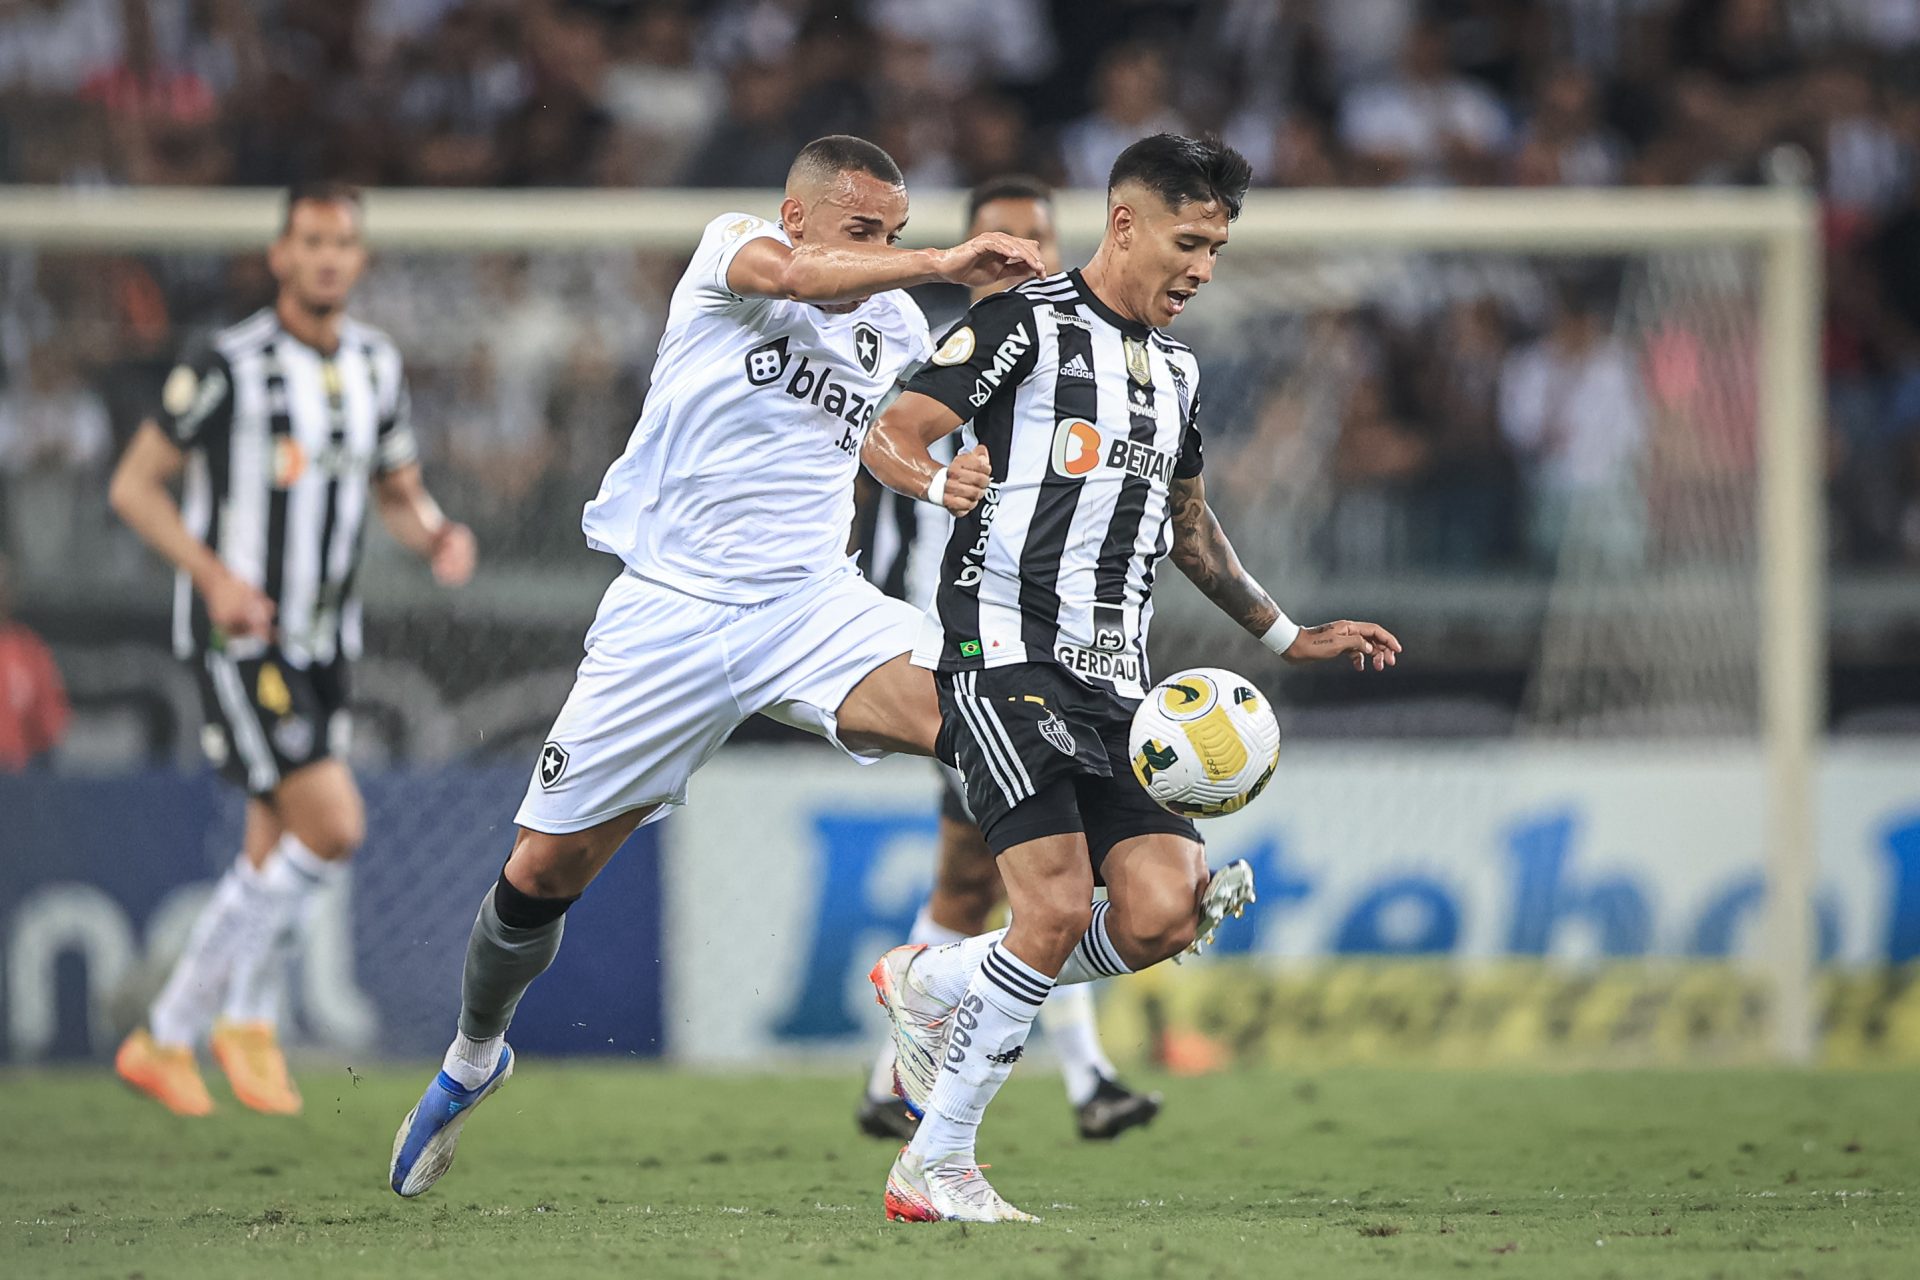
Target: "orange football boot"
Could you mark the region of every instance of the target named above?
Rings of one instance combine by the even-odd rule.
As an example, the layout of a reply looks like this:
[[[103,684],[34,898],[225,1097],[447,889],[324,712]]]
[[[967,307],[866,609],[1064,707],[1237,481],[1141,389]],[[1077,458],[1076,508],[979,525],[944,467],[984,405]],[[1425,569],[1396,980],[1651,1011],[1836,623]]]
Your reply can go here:
[[[223,1020],[216,1024],[211,1039],[212,1052],[228,1079],[237,1099],[248,1108],[267,1114],[288,1115],[298,1114],[302,1108],[302,1099],[289,1077],[284,1057],[278,1045],[274,1025],[266,1022],[231,1022]]]
[[[146,1029],[134,1030],[121,1044],[115,1056],[115,1071],[129,1085],[159,1102],[174,1114],[185,1116],[205,1116],[215,1109],[191,1049],[163,1047],[155,1042]]]

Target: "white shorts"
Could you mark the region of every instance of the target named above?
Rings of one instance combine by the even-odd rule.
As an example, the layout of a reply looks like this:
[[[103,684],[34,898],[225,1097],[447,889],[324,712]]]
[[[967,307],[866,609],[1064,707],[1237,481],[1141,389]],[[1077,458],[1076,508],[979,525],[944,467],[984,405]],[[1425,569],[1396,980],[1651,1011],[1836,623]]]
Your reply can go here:
[[[881,593],[848,562],[771,601],[746,606],[707,601],[625,572],[606,591],[590,631],[575,683],[544,745],[515,822],[550,835],[582,830],[636,808],[659,804],[649,823],[684,802],[689,780],[746,718],[759,713],[825,737],[862,764],[885,754],[854,752],[836,737],[836,710],[860,680],[883,663],[912,650],[921,612]]]

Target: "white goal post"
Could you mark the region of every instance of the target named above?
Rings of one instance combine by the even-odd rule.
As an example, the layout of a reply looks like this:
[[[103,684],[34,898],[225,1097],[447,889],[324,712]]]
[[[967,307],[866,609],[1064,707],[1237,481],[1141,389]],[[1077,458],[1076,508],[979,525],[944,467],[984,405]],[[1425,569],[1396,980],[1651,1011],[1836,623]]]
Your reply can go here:
[[[1554,256],[1728,246],[1751,252],[1759,260],[1758,429],[1759,707],[1765,759],[1767,900],[1763,951],[1773,978],[1774,1052],[1783,1061],[1806,1062],[1814,1050],[1815,767],[1824,721],[1824,546],[1818,333],[1821,287],[1814,200],[1803,191],[1778,188],[1716,191],[1255,192],[1232,231],[1236,249],[1478,250]],[[368,234],[376,248],[452,251],[592,247],[685,248],[718,210],[774,210],[778,193],[764,191],[524,192],[394,190],[368,194]],[[278,224],[280,192],[256,190],[136,190],[85,192],[20,187],[0,190],[0,243],[54,250],[238,250],[265,244]],[[1062,193],[1056,211],[1063,239],[1076,249],[1092,245],[1104,223],[1104,202],[1096,192]],[[909,238],[920,243],[962,223],[963,197],[944,192],[916,197]]]

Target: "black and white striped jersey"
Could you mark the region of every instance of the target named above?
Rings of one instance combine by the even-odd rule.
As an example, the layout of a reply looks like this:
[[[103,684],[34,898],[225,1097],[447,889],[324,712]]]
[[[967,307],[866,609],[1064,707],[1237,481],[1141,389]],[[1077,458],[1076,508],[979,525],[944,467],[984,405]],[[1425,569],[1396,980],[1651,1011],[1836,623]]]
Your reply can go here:
[[[339,348],[327,355],[288,334],[270,307],[214,335],[209,351],[174,368],[163,386],[156,420],[188,455],[182,509],[187,526],[241,579],[259,588],[275,602],[276,643],[287,663],[301,667],[359,653],[362,626],[353,587],[372,477],[405,466],[417,457],[400,357],[387,335],[351,320],[343,322]],[[183,573],[176,581],[174,641],[182,658],[214,646],[241,660],[259,655],[265,644],[213,635],[202,602]]]
[[[888,595],[923,608],[930,605],[952,519],[942,507],[877,486],[877,494],[857,514],[856,542],[860,548],[862,572]],[[963,321],[969,305],[968,289],[940,282],[908,291],[934,331],[943,331]],[[952,461],[959,433],[929,445],[929,454],[941,464]],[[896,391],[903,388],[922,365],[917,363],[904,373]],[[891,395],[881,406],[891,404]]]
[[[887,595],[920,607],[930,607],[952,521],[945,508],[880,487],[874,501],[861,510],[857,541],[861,549],[862,568],[867,577]],[[954,456],[958,432],[929,445],[929,453],[937,463],[949,463]]]
[[[995,482],[973,512],[956,522],[942,558],[939,584],[912,659],[919,665],[946,672],[1051,660],[1088,684],[1139,699],[1150,682],[1145,653],[1154,573],[1171,546],[1169,493],[1172,481],[1201,473],[1197,362],[1188,347],[1112,312],[1072,270],[981,300],[907,387],[934,398],[968,420],[962,445],[986,444]]]

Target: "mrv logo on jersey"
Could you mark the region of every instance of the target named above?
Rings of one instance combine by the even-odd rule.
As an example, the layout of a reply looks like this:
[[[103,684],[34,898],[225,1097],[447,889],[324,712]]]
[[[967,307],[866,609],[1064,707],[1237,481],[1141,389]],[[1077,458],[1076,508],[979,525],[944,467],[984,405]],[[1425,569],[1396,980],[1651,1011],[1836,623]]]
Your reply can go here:
[[[979,373],[968,401],[975,409],[984,406],[1007,375],[1019,360],[1033,345],[1033,340],[1025,322],[1021,322],[1009,333],[994,353],[991,364]]]
[[[771,386],[785,380],[784,391],[790,396],[813,405],[841,419],[857,431],[864,430],[870,423],[874,414],[874,403],[833,378],[833,367],[823,362],[817,365],[805,356],[799,357],[788,378],[790,359],[788,350],[789,338],[784,336],[747,352],[745,359],[745,369],[749,382],[756,387]],[[874,357],[877,364],[877,337],[875,333]]]

